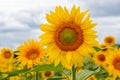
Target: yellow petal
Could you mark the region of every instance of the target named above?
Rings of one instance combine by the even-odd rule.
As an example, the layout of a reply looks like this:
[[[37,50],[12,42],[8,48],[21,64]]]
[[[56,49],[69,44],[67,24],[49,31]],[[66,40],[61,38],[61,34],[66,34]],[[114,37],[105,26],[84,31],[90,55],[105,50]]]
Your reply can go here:
[[[60,24],[56,21],[55,21],[53,17],[50,16],[52,15],[46,14],[46,18],[48,22],[52,24],[56,25]]]
[[[69,15],[69,13],[66,7],[64,7],[65,14],[68,15]]]
[[[76,14],[76,7],[75,4],[72,8],[71,13],[71,17],[74,18]]]
[[[60,22],[59,23],[63,24],[61,22],[65,21],[64,20],[62,16],[63,16],[64,12],[61,11],[63,11],[60,7],[56,7],[56,12],[57,18],[58,18]]]
[[[48,44],[54,42],[53,35],[49,33],[46,33],[40,36],[41,40],[41,43],[44,44]]]
[[[60,5],[59,7],[59,11],[60,15],[62,18],[62,20],[60,21],[64,22],[68,22],[70,17],[69,18],[69,14],[65,7],[64,6],[64,10]]]
[[[59,57],[58,56],[61,52],[61,50],[57,47],[55,43],[51,43],[53,44],[49,44],[49,45],[46,49],[48,57],[49,55],[51,59],[55,59]]]
[[[81,14],[76,15],[75,20],[76,24],[77,24],[81,25],[82,21],[87,13],[88,13],[88,10],[85,11],[80,13]]]
[[[46,24],[41,24],[40,27],[41,25],[40,29],[45,32],[52,32],[56,30],[56,27],[54,25]]]
[[[61,59],[60,58],[56,58],[55,61],[55,66],[56,66],[60,63]],[[59,56],[58,55],[58,57],[59,57]]]
[[[72,52],[67,52],[66,54],[66,58],[69,64],[71,62],[72,56]]]

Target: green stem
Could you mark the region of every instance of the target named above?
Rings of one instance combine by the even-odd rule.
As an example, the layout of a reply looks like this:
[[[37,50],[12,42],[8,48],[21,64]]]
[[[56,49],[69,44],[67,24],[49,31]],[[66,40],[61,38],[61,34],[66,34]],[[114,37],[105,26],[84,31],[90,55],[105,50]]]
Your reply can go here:
[[[39,80],[39,73],[40,72],[36,71],[36,80]]]
[[[76,80],[76,68],[73,64],[72,71],[72,77],[73,79],[71,80]]]

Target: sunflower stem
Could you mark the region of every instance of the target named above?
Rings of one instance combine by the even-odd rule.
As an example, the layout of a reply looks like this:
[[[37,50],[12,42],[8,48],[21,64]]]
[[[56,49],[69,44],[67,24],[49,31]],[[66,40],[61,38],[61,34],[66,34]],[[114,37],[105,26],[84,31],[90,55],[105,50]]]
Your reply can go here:
[[[73,79],[71,80],[76,80],[76,68],[73,64],[72,71],[72,77]]]
[[[40,72],[36,71],[36,80],[39,80],[39,73]]]

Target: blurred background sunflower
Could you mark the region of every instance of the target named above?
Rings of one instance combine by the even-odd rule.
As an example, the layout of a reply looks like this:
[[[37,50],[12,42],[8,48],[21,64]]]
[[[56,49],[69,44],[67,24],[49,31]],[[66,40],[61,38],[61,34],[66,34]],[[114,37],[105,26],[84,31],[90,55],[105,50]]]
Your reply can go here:
[[[33,40],[28,40],[28,42],[25,41],[24,44],[19,46],[18,49],[19,52],[17,54],[16,52],[17,58],[16,57],[17,60],[18,65],[20,62],[20,65],[25,66],[27,66],[27,68],[31,68],[36,65],[41,64],[41,60],[44,56],[45,55],[43,47],[40,43],[39,41],[35,40],[31,39]]]

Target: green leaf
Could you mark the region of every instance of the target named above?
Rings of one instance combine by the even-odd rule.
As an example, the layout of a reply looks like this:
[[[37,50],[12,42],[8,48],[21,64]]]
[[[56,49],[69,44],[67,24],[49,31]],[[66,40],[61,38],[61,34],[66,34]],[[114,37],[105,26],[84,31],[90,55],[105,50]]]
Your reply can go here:
[[[95,46],[93,48],[97,51],[103,50]]]
[[[93,60],[89,59],[86,57],[84,59],[84,66],[81,67],[86,70],[86,69],[89,70],[93,71],[97,69],[99,66],[95,64]]]
[[[25,73],[29,72],[29,69],[24,69],[20,70],[15,70],[11,72],[9,72],[7,77],[6,78],[13,76],[15,76],[21,73]]]
[[[65,77],[61,77],[59,78],[50,78],[46,80],[58,80],[67,79]]]
[[[86,70],[83,71],[77,74],[77,80],[85,80],[90,76],[94,74],[99,72],[101,69],[100,67],[94,71]]]
[[[19,51],[14,51],[14,53],[17,53],[21,51]]]
[[[4,73],[2,72],[0,72],[0,75]]]
[[[55,67],[54,64],[47,64],[43,65],[39,65],[36,67],[30,70],[29,69],[15,70],[11,72],[8,72],[4,73],[9,75],[3,79],[7,79],[8,77],[15,76],[21,73],[28,73],[34,71],[38,71],[49,70],[58,71],[62,71],[63,68],[61,64],[59,64],[59,65]],[[3,74],[1,71],[0,74]]]
[[[105,78],[109,76],[108,72],[102,67],[101,66],[101,71],[97,73],[96,74],[96,78],[99,80],[105,80]]]
[[[31,70],[32,71],[42,71],[47,70],[60,71],[63,69],[62,65],[60,63],[59,65],[55,67],[54,64],[46,64],[44,65],[39,65]]]

